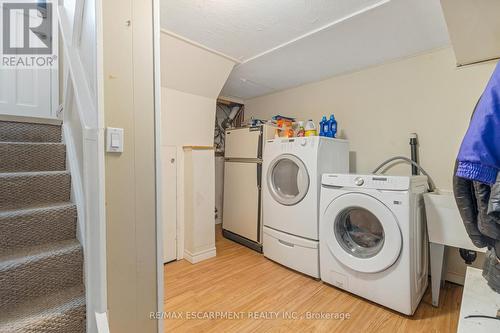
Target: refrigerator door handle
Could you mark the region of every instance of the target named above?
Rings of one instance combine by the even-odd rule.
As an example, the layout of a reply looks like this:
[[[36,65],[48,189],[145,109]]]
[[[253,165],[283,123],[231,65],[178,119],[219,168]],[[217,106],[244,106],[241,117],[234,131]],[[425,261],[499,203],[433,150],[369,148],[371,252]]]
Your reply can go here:
[[[261,190],[262,184],[262,164],[258,163],[257,166],[257,186],[259,190]]]
[[[260,130],[258,142],[258,147],[257,156],[258,158],[262,158],[263,150],[263,127],[261,127]]]

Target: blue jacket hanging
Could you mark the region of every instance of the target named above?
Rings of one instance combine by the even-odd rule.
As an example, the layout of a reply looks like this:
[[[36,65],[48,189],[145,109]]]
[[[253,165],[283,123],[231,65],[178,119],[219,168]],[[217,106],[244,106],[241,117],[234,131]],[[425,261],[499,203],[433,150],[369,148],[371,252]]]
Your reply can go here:
[[[485,183],[490,185],[495,183],[497,175],[500,169],[500,63],[498,63],[487,86],[476,107],[469,126],[461,145],[459,153],[457,158],[458,164],[456,176]]]

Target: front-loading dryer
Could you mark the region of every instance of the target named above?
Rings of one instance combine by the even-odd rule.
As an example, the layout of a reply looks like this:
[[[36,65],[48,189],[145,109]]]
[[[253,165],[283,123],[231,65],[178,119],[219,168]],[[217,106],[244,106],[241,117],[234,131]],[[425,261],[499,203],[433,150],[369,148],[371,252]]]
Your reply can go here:
[[[427,286],[428,244],[427,239],[423,195],[428,190],[426,176],[396,176],[325,174],[322,179],[320,214],[320,257],[321,279],[325,282],[405,314],[412,315],[420,301]]]
[[[267,141],[263,153],[263,183],[262,187],[263,199],[263,252],[265,256],[288,267],[319,279],[319,220],[318,216],[321,174],[329,172],[347,173],[349,168],[349,148],[348,141],[314,136],[315,137],[281,138]]]

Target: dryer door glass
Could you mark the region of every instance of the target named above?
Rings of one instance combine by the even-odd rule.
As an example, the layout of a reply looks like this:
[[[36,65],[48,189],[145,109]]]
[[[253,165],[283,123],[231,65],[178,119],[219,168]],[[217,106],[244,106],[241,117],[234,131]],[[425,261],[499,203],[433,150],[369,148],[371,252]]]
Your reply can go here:
[[[344,250],[353,255],[359,258],[369,258],[374,256],[379,253],[384,243],[384,230],[382,225],[376,216],[368,210],[360,207],[350,207],[345,209],[339,214],[335,223],[335,235],[337,240]]]
[[[278,157],[271,162],[267,178],[267,181],[269,188],[271,194],[276,201],[284,205],[295,205],[303,199],[307,193],[309,186],[309,176],[306,168],[304,164],[300,159],[293,155],[285,154]]]

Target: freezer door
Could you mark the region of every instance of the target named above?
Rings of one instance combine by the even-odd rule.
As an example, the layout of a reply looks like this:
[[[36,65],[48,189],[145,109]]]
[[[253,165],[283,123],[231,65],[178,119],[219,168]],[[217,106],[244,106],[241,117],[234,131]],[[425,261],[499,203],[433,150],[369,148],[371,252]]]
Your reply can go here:
[[[261,135],[261,130],[260,126],[255,128],[240,128],[226,131],[225,136],[225,158],[250,159],[256,159],[261,157],[261,145],[260,141]]]
[[[257,163],[231,162],[226,162],[224,169],[224,180],[223,227],[224,229],[255,242],[260,242],[260,234],[259,230],[260,226],[260,169],[261,165]]]

